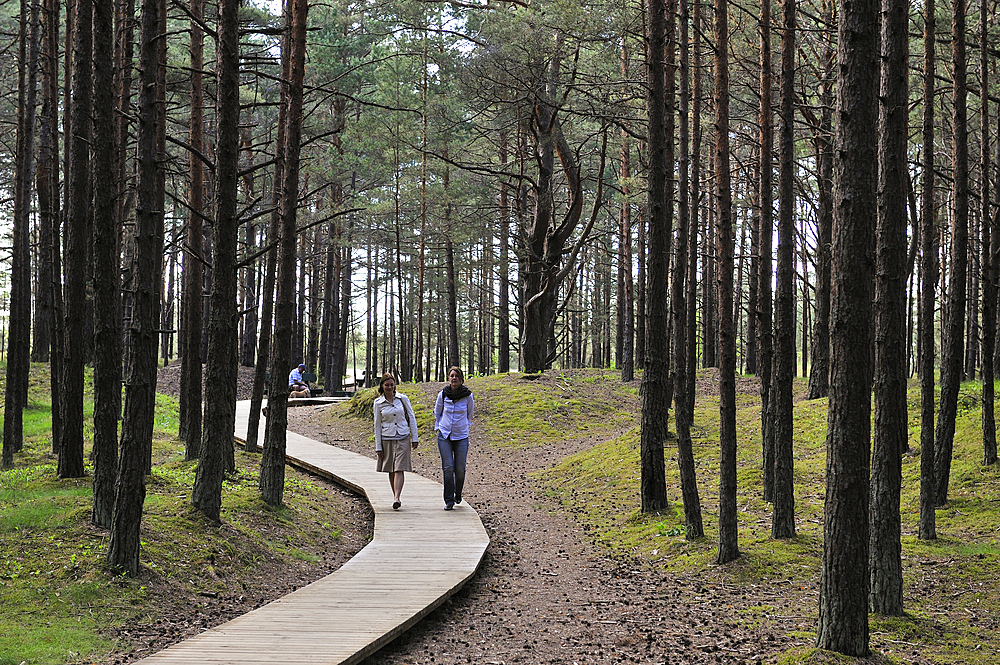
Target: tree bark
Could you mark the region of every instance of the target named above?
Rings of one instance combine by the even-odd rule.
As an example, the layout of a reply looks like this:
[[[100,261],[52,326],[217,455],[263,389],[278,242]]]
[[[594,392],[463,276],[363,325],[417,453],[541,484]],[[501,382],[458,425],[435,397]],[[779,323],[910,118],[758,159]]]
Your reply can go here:
[[[903,582],[901,556],[900,486],[902,481],[901,456],[907,447],[906,358],[906,250],[907,246],[906,167],[908,72],[907,0],[882,0],[881,62],[878,129],[879,157],[877,250],[875,316],[874,445],[871,488],[870,559],[871,580],[870,603],[873,612],[900,617],[903,613]]]
[[[649,157],[647,201],[649,220],[647,276],[647,350],[640,393],[642,402],[640,451],[641,461],[641,508],[644,513],[656,512],[667,507],[665,476],[664,443],[668,436],[669,402],[666,398],[669,369],[667,347],[668,311],[664,304],[667,300],[670,241],[668,178],[667,142],[673,140],[665,131],[666,112],[665,67],[667,16],[666,0],[650,0],[648,5],[647,64],[647,79],[648,145]]]
[[[773,415],[773,505],[772,538],[791,538],[795,536],[793,467],[793,413],[792,384],[795,374],[796,361],[793,290],[794,286],[794,241],[795,233],[794,208],[794,107],[795,41],[796,21],[794,0],[783,0],[781,55],[779,151],[779,208],[777,264],[775,306],[775,346],[773,358],[771,401],[770,411]]]
[[[965,0],[953,0],[952,30],[953,66],[953,201],[951,262],[948,304],[945,314],[946,323],[942,333],[941,392],[934,448],[935,455],[936,503],[940,506],[947,502],[957,409],[958,394],[963,376],[963,350],[965,327],[968,252],[968,215],[969,211],[968,170],[967,89],[966,38],[965,34],[966,14]]]
[[[290,367],[291,315],[294,309],[294,298],[296,217],[299,186],[304,68],[306,44],[307,0],[291,0],[289,43],[289,63],[284,160],[284,182],[282,188],[281,219],[281,231],[279,239],[275,305],[276,322],[274,330],[271,369],[271,390],[269,394],[268,439],[265,445],[261,464],[260,487],[263,500],[271,506],[281,505],[283,500],[288,387],[285,377]]]
[[[203,329],[204,249],[203,221],[204,201],[204,169],[200,155],[193,152],[190,156],[190,208],[183,263],[181,346],[181,384],[179,426],[179,437],[185,441],[185,459],[192,460],[200,457],[202,432],[202,369],[201,338]],[[204,39],[202,24],[204,16],[204,0],[192,0],[191,5],[190,42],[191,87],[189,140],[194,151],[204,154],[204,92],[202,71],[204,67],[203,47]]]
[[[54,78],[58,56],[49,56],[54,52],[50,36],[53,21],[58,21],[58,4],[53,18],[48,0],[38,0],[33,6],[33,21],[41,35],[37,37],[39,48],[35,66],[41,79],[40,85],[42,98],[38,127],[38,163],[34,173],[38,206],[36,269],[34,282],[35,300],[30,362],[49,362],[53,325],[52,260],[53,236],[56,231],[53,215],[53,171],[55,167],[52,151],[56,138],[54,118],[59,114],[54,101],[56,97],[49,82]],[[52,406],[57,405],[53,395]]]
[[[13,453],[23,449],[22,413],[27,404],[28,377],[30,369],[31,296],[30,241],[31,184],[34,167],[34,127],[38,54],[39,19],[37,2],[29,15],[27,0],[22,0],[20,5],[17,152],[15,165],[13,239],[10,282],[10,312],[8,321],[9,341],[6,366],[5,409],[3,432],[3,469],[13,465]],[[82,475],[82,444],[81,440],[80,473],[75,475]]]
[[[154,419],[160,291],[163,218],[162,201],[158,201],[158,170],[163,168],[156,151],[158,112],[158,89],[156,85],[160,15],[166,9],[162,0],[142,0],[141,7],[139,54],[140,83],[137,140],[138,180],[134,257],[131,273],[131,295],[132,317],[127,331],[125,383],[125,404],[121,438],[121,456],[107,558],[110,567],[133,577],[139,572],[140,530],[145,492],[145,477],[149,463]],[[67,347],[72,346],[72,337],[67,337]]]
[[[112,50],[98,47],[94,52],[94,221],[93,248],[95,264],[107,268],[95,271],[93,286],[95,322],[94,395],[94,426],[93,447],[94,469],[92,522],[100,527],[110,528],[115,500],[115,482],[118,475],[118,423],[121,412],[122,354],[122,333],[120,267],[121,262],[115,201],[117,189],[114,179],[114,160],[117,149],[114,132],[115,95]],[[96,44],[111,44],[114,38],[113,9],[111,2],[94,3],[93,24]]]
[[[250,452],[259,452],[258,434],[266,375],[271,359],[273,328],[274,295],[277,269],[277,245],[280,233],[281,215],[280,208],[283,197],[287,106],[288,86],[281,86],[275,145],[275,164],[272,184],[271,205],[273,210],[269,219],[267,238],[268,247],[262,296],[261,329],[259,337],[245,451]],[[287,81],[290,73],[288,34],[287,31],[281,41],[281,57],[282,79]],[[277,379],[272,379],[271,388],[275,388]],[[269,437],[265,431],[265,440]]]
[[[88,243],[88,217],[90,206],[90,167],[92,79],[91,50],[92,39],[91,28],[92,0],[77,0],[76,25],[73,53],[72,143],[71,169],[67,177],[68,183],[65,253],[65,343],[60,393],[62,413],[59,471],[60,477],[81,477],[84,473],[83,446],[84,338],[85,334],[86,286]]]
[[[829,37],[823,39],[819,100],[820,105],[819,124],[815,139],[818,165],[818,208],[817,213],[816,288],[811,367],[806,399],[819,399],[828,395],[829,379],[830,337],[829,323],[830,305],[830,250],[832,242],[832,179],[833,157],[831,148],[832,124],[832,108],[834,104],[834,47]],[[834,0],[823,0],[823,22],[828,25],[833,24]]]
[[[239,0],[224,0],[219,3],[217,70],[217,106],[215,219],[212,273],[207,325],[208,341],[205,376],[207,385],[213,388],[206,392],[201,457],[197,468],[192,497],[193,506],[211,520],[218,522],[220,518],[222,484],[228,457],[232,454],[235,419],[237,367],[236,246],[238,227],[237,194],[238,183],[239,117],[239,49],[238,20]],[[272,387],[282,381],[280,376],[272,376]]]
[[[680,112],[680,141],[679,186],[680,201],[671,300],[673,317],[675,378],[674,382],[675,412],[678,452],[678,461],[685,517],[685,534],[688,541],[704,537],[704,531],[690,428],[692,423],[691,398],[689,391],[694,385],[688,381],[688,373],[694,370],[688,363],[687,343],[688,325],[688,309],[686,301],[688,273],[690,221],[687,193],[688,185],[688,81],[687,42],[688,0],[679,0],[680,43],[681,61]]]
[[[715,0],[715,29],[716,44],[715,55],[715,160],[717,201],[716,238],[716,259],[718,266],[718,344],[720,407],[720,473],[719,508],[719,548],[717,563],[724,564],[740,557],[738,545],[737,498],[737,445],[735,384],[736,362],[736,343],[734,331],[733,294],[733,274],[734,262],[732,196],[730,178],[729,127],[729,44],[728,3],[724,0]]]
[[[869,579],[868,564],[869,475],[871,423],[871,363],[874,225],[876,214],[875,184],[877,173],[876,143],[878,48],[878,3],[868,0],[841,4],[838,33],[838,69],[834,174],[835,190],[832,262],[831,340],[832,344],[826,467],[827,484],[824,513],[824,543],[816,646],[855,657],[867,656],[869,649],[868,612]]]
[[[923,540],[936,539],[935,487],[934,458],[935,378],[934,374],[935,340],[935,290],[938,275],[935,242],[937,235],[934,184],[934,94],[935,72],[935,0],[924,0],[924,53],[923,86],[921,208],[922,232],[921,299],[920,337],[921,341],[921,413],[920,508],[919,538]]]
[[[990,179],[991,165],[989,151],[989,45],[987,4],[980,1],[980,55],[979,68],[981,88],[980,93],[980,184],[980,203],[982,230],[982,255],[983,291],[982,322],[983,347],[981,376],[983,387],[982,403],[983,465],[991,465],[998,461],[994,406],[995,394],[994,379],[995,375],[992,360],[995,351],[997,295],[997,259],[1000,252],[1000,239],[995,225],[998,220],[990,215]]]

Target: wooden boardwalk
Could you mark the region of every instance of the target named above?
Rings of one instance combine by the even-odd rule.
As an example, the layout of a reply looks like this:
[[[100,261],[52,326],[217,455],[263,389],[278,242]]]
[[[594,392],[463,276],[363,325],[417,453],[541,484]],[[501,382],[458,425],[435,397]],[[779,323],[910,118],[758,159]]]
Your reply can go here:
[[[450,512],[443,510],[442,485],[408,472],[400,511],[391,510],[392,496],[386,475],[375,471],[375,460],[288,432],[286,455],[289,463],[331,479],[365,494],[375,511],[373,541],[337,571],[320,580],[238,618],[164,650],[139,662],[151,665],[334,664],[359,662],[403,633],[457,591],[475,574],[490,540],[476,511],[465,503]],[[242,439],[248,423],[249,402],[237,403],[237,436]],[[258,440],[263,441],[263,420]]]

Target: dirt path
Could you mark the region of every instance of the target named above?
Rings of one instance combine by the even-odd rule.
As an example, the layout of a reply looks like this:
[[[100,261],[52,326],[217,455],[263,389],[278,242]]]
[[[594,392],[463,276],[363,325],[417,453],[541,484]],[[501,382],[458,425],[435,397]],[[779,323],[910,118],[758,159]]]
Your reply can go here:
[[[540,497],[528,473],[553,465],[564,457],[593,444],[585,440],[528,450],[499,449],[476,440],[474,427],[465,494],[481,515],[492,540],[478,576],[443,607],[366,662],[373,663],[580,663],[761,663],[764,656],[793,646],[777,632],[761,631],[733,608],[755,604],[754,597],[737,588],[709,587],[695,579],[656,576],[605,557],[582,537],[578,528],[555,503]],[[368,424],[353,418],[330,417],[328,410],[305,407],[289,410],[289,430],[373,457]],[[434,441],[422,441],[414,458],[415,471],[433,480],[439,477],[439,459]],[[787,629],[791,630],[800,617],[791,617]],[[410,394],[411,399],[433,398]],[[403,510],[407,507],[404,487]]]

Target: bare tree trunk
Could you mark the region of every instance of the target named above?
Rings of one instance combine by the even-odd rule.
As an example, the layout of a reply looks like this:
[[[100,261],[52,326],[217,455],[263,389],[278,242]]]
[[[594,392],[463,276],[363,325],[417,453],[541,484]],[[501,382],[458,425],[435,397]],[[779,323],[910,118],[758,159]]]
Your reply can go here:
[[[759,234],[759,261],[756,279],[758,286],[758,300],[755,312],[757,319],[758,372],[760,379],[762,449],[763,469],[763,497],[765,501],[773,501],[774,479],[774,444],[772,392],[773,347],[772,292],[772,238],[774,226],[773,215],[773,112],[772,103],[773,85],[772,78],[771,15],[771,1],[763,0],[760,4],[760,103]]]
[[[221,491],[227,458],[232,454],[235,420],[237,367],[236,256],[236,240],[238,228],[237,193],[238,184],[239,116],[239,51],[238,18],[239,0],[224,0],[219,3],[217,68],[217,106],[215,212],[211,289],[209,297],[209,315],[206,326],[208,337],[205,378],[212,389],[206,392],[201,455],[192,492],[192,502],[195,508],[214,521],[220,521]],[[272,377],[272,387],[280,381],[280,377]]]
[[[882,66],[880,80],[878,133],[879,151],[877,254],[875,306],[876,328],[875,332],[874,437],[871,496],[872,500],[870,529],[871,609],[878,614],[898,616],[903,615],[903,580],[901,558],[900,488],[902,480],[901,457],[906,448],[908,417],[906,398],[906,220],[906,144],[908,129],[907,116],[908,0],[882,0]]]
[[[737,445],[735,380],[736,364],[733,313],[733,229],[729,142],[729,42],[728,5],[726,0],[715,0],[715,31],[716,40],[715,59],[715,166],[718,210],[717,218],[716,257],[718,264],[718,331],[720,415],[719,551],[716,562],[723,564],[739,558],[737,511]]]
[[[94,389],[94,431],[93,446],[94,468],[92,522],[100,527],[110,528],[115,500],[115,484],[118,474],[118,422],[121,411],[121,386],[122,374],[120,254],[117,229],[120,222],[116,216],[114,172],[114,160],[117,149],[114,132],[115,94],[112,50],[98,47],[94,52],[94,206],[95,218],[93,246],[95,264],[109,267],[94,273],[95,328]],[[113,8],[110,2],[94,3],[94,38],[98,44],[113,43]]]
[[[190,154],[190,208],[183,265],[181,344],[181,384],[179,426],[179,437],[185,441],[185,460],[199,459],[201,453],[202,425],[202,367],[201,340],[203,327],[204,251],[203,223],[204,199],[204,167],[202,161],[204,150],[204,92],[202,71],[204,67],[203,34],[204,0],[195,0],[191,2],[190,43],[191,87],[189,140],[193,150],[200,154]]]
[[[980,56],[979,69],[981,86],[980,95],[980,145],[981,149],[980,160],[982,248],[983,298],[982,317],[983,350],[982,357],[982,377],[983,391],[982,400],[983,464],[988,465],[998,462],[994,402],[995,396],[994,379],[995,375],[992,360],[995,350],[997,294],[997,259],[1000,252],[1000,234],[995,226],[996,222],[990,213],[990,177],[991,165],[989,151],[989,45],[987,4],[980,1]]]
[[[694,2],[692,51],[693,61],[693,78],[691,115],[692,119],[691,174],[690,178],[691,192],[689,246],[688,323],[688,392],[691,412],[693,415],[697,361],[697,306],[698,236],[700,228],[701,194],[701,148],[702,138],[701,117],[702,99],[701,101],[702,60],[701,36],[703,32],[702,2]]]
[[[795,534],[793,468],[793,411],[792,388],[796,364],[793,290],[794,286],[794,240],[795,236],[794,205],[794,95],[796,10],[794,0],[783,0],[781,52],[779,155],[779,205],[777,265],[775,303],[775,347],[773,355],[771,401],[770,410],[773,415],[773,446],[774,450],[772,538],[792,538]]]
[[[282,86],[279,103],[275,147],[275,163],[271,198],[272,212],[269,219],[267,241],[268,248],[263,288],[261,320],[252,396],[248,422],[248,428],[245,451],[258,452],[260,444],[258,440],[259,421],[267,371],[270,362],[275,285],[277,265],[277,244],[280,231],[280,206],[283,194],[287,101],[288,87]],[[289,54],[287,31],[281,41],[282,80],[289,80]],[[276,377],[271,384],[281,379]]]
[[[667,36],[668,23],[673,24],[672,15],[668,20],[667,0],[650,0],[648,5],[647,70],[648,147],[649,151],[647,206],[650,221],[647,296],[647,351],[640,394],[642,401],[641,424],[641,508],[644,513],[656,512],[667,507],[665,477],[664,444],[668,434],[670,404],[665,397],[668,391],[669,365],[667,323],[669,313],[664,304],[667,300],[670,241],[670,227],[668,173],[672,166],[668,160],[667,143],[674,139],[666,131],[667,106],[665,84],[665,53],[670,41]]]
[[[39,135],[39,163],[36,173],[39,213],[43,229],[40,235],[40,260],[42,264],[39,275],[40,287],[46,294],[50,310],[48,316],[49,333],[44,342],[49,347],[44,359],[50,362],[50,378],[52,430],[52,452],[57,455],[60,438],[60,426],[59,371],[62,365],[62,344],[61,247],[59,146],[58,42],[60,5],[56,0],[44,0],[42,45],[44,49],[41,60],[42,86],[42,124]],[[36,336],[35,345],[41,344],[42,340]],[[46,303],[39,301],[36,306],[44,307]]]
[[[276,322],[273,341],[274,345],[271,363],[271,391],[269,395],[268,434],[261,465],[260,488],[263,500],[273,506],[281,505],[283,500],[288,387],[287,381],[282,380],[291,365],[290,350],[290,319],[294,306],[295,248],[296,218],[299,184],[299,161],[301,146],[303,88],[308,0],[291,0],[289,43],[289,70],[286,119],[284,180],[281,213],[282,220],[278,254],[277,291],[275,301]]]
[[[936,539],[936,496],[934,466],[934,417],[935,399],[934,354],[935,288],[938,278],[937,255],[935,244],[937,235],[934,187],[934,95],[935,73],[935,0],[924,0],[924,56],[923,85],[921,214],[922,228],[921,320],[920,325],[921,349],[921,410],[920,513],[919,538],[923,540]]]
[[[618,272],[619,276],[618,317],[620,322],[618,362],[622,381],[629,382],[635,378],[635,333],[634,288],[632,274],[632,205],[629,201],[630,188],[625,184],[622,194],[623,203],[619,215],[619,245]],[[621,153],[621,181],[626,184],[631,176],[631,144],[629,136],[623,130]],[[621,60],[623,80],[628,80],[630,68],[630,54],[627,43],[623,42]]]
[[[62,415],[59,472],[60,477],[79,477],[84,474],[83,443],[84,334],[85,328],[87,251],[89,239],[87,232],[90,203],[90,169],[92,73],[91,58],[91,0],[77,0],[76,31],[73,60],[74,78],[72,108],[72,123],[73,133],[71,161],[72,167],[68,174],[66,237],[65,244],[65,342],[60,394],[62,401]]]
[[[500,201],[500,231],[499,235],[500,249],[499,272],[498,325],[498,343],[497,356],[499,373],[508,373],[510,369],[510,338],[509,334],[510,318],[509,293],[510,289],[509,272],[510,267],[509,248],[510,213],[509,208],[509,184],[505,182],[501,184]],[[507,165],[507,144],[505,135],[500,155],[501,165]],[[417,351],[415,355],[415,364],[420,367],[420,346],[418,341]],[[422,283],[418,298],[422,301]],[[416,334],[419,340],[421,333],[419,326]]]
[[[56,75],[58,54],[54,55],[52,31],[58,29],[52,23],[58,21],[58,4],[53,11],[48,0],[39,0],[33,12],[41,12],[35,20],[40,32],[37,62],[42,98],[38,129],[38,162],[35,172],[36,191],[38,202],[38,244],[34,285],[35,289],[35,313],[33,322],[31,362],[49,362],[53,331],[52,250],[57,221],[54,215],[54,199],[53,172],[57,170],[53,155],[53,148],[57,141],[55,119],[58,114],[56,95],[50,83]],[[56,406],[55,394],[51,405]]]
[[[688,182],[688,81],[687,42],[688,0],[679,0],[680,42],[681,55],[679,184],[680,202],[671,300],[674,330],[675,401],[675,417],[678,451],[678,460],[685,517],[685,535],[688,540],[704,537],[704,531],[690,428],[692,423],[691,398],[689,391],[693,384],[688,381],[688,373],[694,370],[688,363],[687,343],[688,325],[688,310],[686,299],[688,273],[690,220],[687,194]]]
[[[957,410],[958,393],[963,375],[963,350],[965,326],[968,249],[968,160],[966,39],[965,34],[965,0],[953,0],[952,42],[953,52],[953,158],[954,210],[952,228],[951,271],[945,327],[942,331],[941,394],[935,440],[936,503],[941,506],[947,501]]]
[[[836,116],[839,120],[835,140],[835,185],[831,320],[832,353],[828,421],[823,564],[820,587],[817,647],[853,656],[866,656],[869,651],[868,611],[869,577],[868,567],[870,483],[872,300],[874,275],[874,219],[876,215],[875,185],[877,174],[876,142],[878,49],[878,4],[871,0],[840,5],[838,42],[853,47],[839,49]]]
[[[446,291],[447,307],[448,347],[448,367],[461,366],[459,347],[457,319],[457,298],[455,274],[454,250],[451,238],[450,222],[451,212],[451,205],[450,201],[446,204],[445,219],[446,223],[444,240],[445,250]],[[446,193],[449,185],[449,169],[445,167],[443,183]]]
[[[7,469],[13,465],[13,454],[23,448],[22,412],[27,403],[28,374],[30,369],[31,295],[30,246],[29,238],[34,147],[34,127],[38,55],[39,13],[37,2],[29,16],[27,0],[21,0],[20,6],[17,151],[15,168],[13,238],[10,283],[9,347],[7,356],[6,373],[2,466]],[[82,439],[80,448],[79,473],[67,473],[73,477],[82,476]]]
[[[131,291],[132,316],[127,330],[125,384],[125,404],[121,438],[121,457],[107,558],[110,567],[134,577],[139,571],[140,529],[145,492],[145,477],[149,463],[154,418],[160,285],[163,217],[162,200],[158,202],[158,171],[164,166],[156,157],[158,90],[156,85],[158,54],[157,40],[160,34],[160,13],[165,11],[163,0],[142,0],[141,7],[139,58],[140,82],[137,141],[138,185]]]

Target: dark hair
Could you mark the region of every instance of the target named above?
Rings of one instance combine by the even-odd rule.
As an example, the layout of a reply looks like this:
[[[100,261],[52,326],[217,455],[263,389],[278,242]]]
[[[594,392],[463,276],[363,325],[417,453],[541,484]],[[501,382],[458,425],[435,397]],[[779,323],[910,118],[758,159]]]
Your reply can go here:
[[[395,378],[392,374],[388,373],[383,374],[379,381],[378,388],[378,392],[380,395],[384,395],[384,391],[383,384],[388,380],[393,380],[395,384]]]
[[[450,375],[453,371],[456,372],[460,380],[464,384],[465,379],[463,370],[457,366],[453,366],[448,369],[447,374],[450,378]]]

